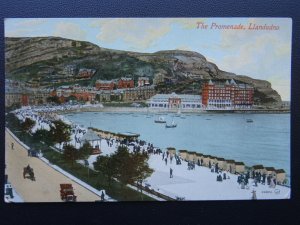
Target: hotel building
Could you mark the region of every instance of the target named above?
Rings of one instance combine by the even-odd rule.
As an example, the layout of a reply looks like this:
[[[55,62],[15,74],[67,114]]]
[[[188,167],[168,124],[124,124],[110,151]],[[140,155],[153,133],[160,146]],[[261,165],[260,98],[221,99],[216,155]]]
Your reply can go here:
[[[214,81],[214,82],[210,80],[209,82],[204,84],[202,88],[202,103],[206,109],[250,109],[254,103],[253,99],[254,89],[253,87],[245,83],[237,84],[232,78],[231,81],[226,80],[226,82]]]

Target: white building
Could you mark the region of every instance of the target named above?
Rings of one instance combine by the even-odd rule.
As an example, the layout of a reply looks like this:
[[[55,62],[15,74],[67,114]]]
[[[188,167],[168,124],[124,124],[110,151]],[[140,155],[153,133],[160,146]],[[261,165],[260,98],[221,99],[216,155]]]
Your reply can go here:
[[[172,93],[173,94],[157,94],[150,98],[147,102],[148,106],[151,108],[168,108],[175,109],[173,108],[184,109],[200,109],[202,108],[201,97],[200,95],[188,95]]]

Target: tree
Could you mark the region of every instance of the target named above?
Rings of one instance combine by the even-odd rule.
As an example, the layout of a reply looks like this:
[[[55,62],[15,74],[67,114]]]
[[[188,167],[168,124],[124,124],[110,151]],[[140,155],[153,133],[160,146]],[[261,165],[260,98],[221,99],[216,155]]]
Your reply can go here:
[[[15,128],[19,129],[20,125],[21,125],[20,121],[16,116],[14,113],[9,113],[4,117],[6,117],[6,121],[9,126]]]
[[[117,150],[112,156],[115,161],[116,165],[116,173],[115,175],[118,180],[125,185],[126,184],[130,183],[131,179],[130,179],[134,169],[134,165],[132,164],[130,154],[127,147],[125,146],[119,146]]]
[[[116,174],[116,163],[113,157],[107,156],[98,156],[96,161],[93,164],[95,169],[99,171],[106,177],[109,187],[110,187],[112,179]]]
[[[30,131],[32,129],[36,122],[29,118],[26,118],[24,122],[22,123],[21,124],[22,129],[26,132]]]
[[[108,179],[109,185],[113,177],[117,178],[123,185],[130,184],[137,182],[141,182],[148,177],[153,173],[153,169],[149,168],[147,161],[148,161],[148,156],[144,154],[138,153],[129,153],[127,146],[119,146],[116,152],[108,156],[99,156],[94,164],[94,168],[99,171]]]
[[[92,154],[93,150],[93,148],[89,142],[85,141],[81,148],[79,149],[78,153],[79,153],[78,157],[82,159],[86,159],[88,156]]]
[[[78,150],[72,145],[67,144],[67,145],[64,146],[64,149],[63,156],[65,160],[71,162],[73,167],[75,161],[78,157]]]
[[[71,126],[67,124],[60,120],[57,120],[52,122],[53,124],[55,124],[50,126],[50,130],[51,136],[53,141],[60,144],[60,146],[62,142],[66,142],[70,141],[71,130]]]
[[[52,97],[47,97],[46,101],[49,103],[52,103],[61,104],[61,103],[58,96],[50,96]]]
[[[51,132],[45,129],[38,129],[33,136],[33,138],[37,141],[41,141],[47,144],[48,145],[52,145],[53,143],[50,133]]]
[[[134,170],[132,181],[138,182],[141,184],[143,184],[141,183],[155,171],[149,167],[148,162],[149,156],[145,154],[135,153],[134,155],[133,153],[132,162],[134,163],[135,171]],[[141,191],[142,193],[142,189],[141,187]]]

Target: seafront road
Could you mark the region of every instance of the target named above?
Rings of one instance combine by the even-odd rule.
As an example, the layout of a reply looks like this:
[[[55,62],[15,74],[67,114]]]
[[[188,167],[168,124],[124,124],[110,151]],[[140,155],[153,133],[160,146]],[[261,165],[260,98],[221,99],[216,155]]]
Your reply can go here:
[[[77,201],[82,202],[89,202],[97,200],[100,200],[100,197],[72,180],[49,166],[44,162],[38,158],[34,157],[29,157],[26,149],[6,130],[5,133],[5,163],[6,165],[5,172],[8,176],[8,180],[12,185],[17,192],[22,198],[26,202],[63,202],[60,198],[60,183],[71,183],[73,186],[75,194],[77,197]],[[28,164],[33,168],[36,180],[37,181],[32,181],[28,178],[24,179],[23,176],[23,168],[27,166]],[[14,144],[14,150],[11,149],[11,145],[12,141]]]

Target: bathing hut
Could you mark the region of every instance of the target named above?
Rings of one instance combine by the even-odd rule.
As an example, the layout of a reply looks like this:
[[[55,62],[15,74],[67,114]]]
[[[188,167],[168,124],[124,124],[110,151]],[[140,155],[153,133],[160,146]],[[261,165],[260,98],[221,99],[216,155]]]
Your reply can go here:
[[[251,170],[253,174],[254,171],[254,173],[259,172],[257,173],[264,174],[265,173],[265,169],[264,166],[259,164],[260,165],[256,165],[252,166]]]
[[[216,165],[217,159],[218,158],[212,155],[209,155],[209,158],[211,165]]]
[[[187,152],[189,151],[185,150],[179,150],[179,156],[182,160],[186,160],[187,156]]]
[[[196,163],[198,163],[198,160],[201,164],[201,158],[203,162],[203,154],[199,153],[196,153]]]
[[[170,156],[174,156],[176,153],[176,149],[173,147],[167,147],[167,152],[169,152]]]
[[[231,173],[235,173],[236,171],[236,165],[234,160],[226,160],[227,170],[227,171]]]
[[[81,143],[82,145],[85,141],[86,142],[90,143],[93,148],[93,154],[100,154],[101,152],[101,139],[96,133],[89,129],[81,138],[80,141],[81,139]]]
[[[277,169],[279,170],[275,170],[276,174],[276,179],[278,184],[284,184],[286,179],[286,174],[284,170],[282,169]]]
[[[216,158],[217,160],[218,165],[219,169],[223,170],[227,170],[227,166],[226,162],[224,158]]]
[[[188,161],[192,161],[193,157],[193,154],[191,157],[191,153],[189,150],[186,155],[186,160]]]
[[[273,177],[277,176],[276,175],[275,168],[273,167],[264,167],[264,172],[267,176],[270,175]]]
[[[196,162],[196,152],[187,152],[187,159],[188,161],[192,161]]]
[[[245,172],[245,164],[242,162],[235,162],[235,172],[241,174]]]
[[[203,155],[203,162],[204,166],[209,167],[209,164],[213,165],[213,160],[212,162],[213,158],[211,155]]]

